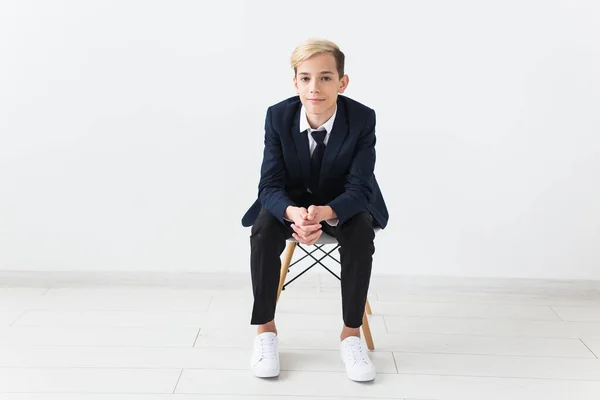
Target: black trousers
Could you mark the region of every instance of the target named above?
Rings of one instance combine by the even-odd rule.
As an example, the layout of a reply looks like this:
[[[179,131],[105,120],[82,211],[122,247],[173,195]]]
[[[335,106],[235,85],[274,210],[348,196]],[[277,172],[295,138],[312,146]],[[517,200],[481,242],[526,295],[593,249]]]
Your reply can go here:
[[[323,232],[335,237],[340,245],[341,279],[342,313],[344,324],[351,328],[361,327],[371,274],[375,235],[373,225],[373,219],[370,213],[364,212],[354,216],[340,226],[332,227],[324,221],[321,223]],[[260,212],[255,223],[252,227],[250,239],[251,249],[251,272],[254,300],[251,322],[252,325],[264,324],[274,319],[280,275],[281,263],[280,257],[286,245],[286,240],[292,237],[293,230],[288,222],[283,224],[276,218],[263,208]]]

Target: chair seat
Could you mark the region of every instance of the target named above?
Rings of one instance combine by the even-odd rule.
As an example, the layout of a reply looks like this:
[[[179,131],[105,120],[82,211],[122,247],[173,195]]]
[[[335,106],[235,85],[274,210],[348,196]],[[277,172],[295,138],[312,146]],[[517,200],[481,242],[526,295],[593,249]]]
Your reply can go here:
[[[321,244],[319,245],[330,244],[336,244],[338,243],[336,238],[327,234],[323,232],[315,244]],[[288,239],[289,242],[293,242],[298,243],[298,241],[294,238],[292,237]]]
[[[338,244],[338,242],[336,238],[323,232],[315,244],[323,245],[328,244]],[[292,237],[287,240],[289,242],[293,242],[298,243],[298,241],[294,238]],[[380,227],[375,227],[374,231],[376,235],[381,229]]]

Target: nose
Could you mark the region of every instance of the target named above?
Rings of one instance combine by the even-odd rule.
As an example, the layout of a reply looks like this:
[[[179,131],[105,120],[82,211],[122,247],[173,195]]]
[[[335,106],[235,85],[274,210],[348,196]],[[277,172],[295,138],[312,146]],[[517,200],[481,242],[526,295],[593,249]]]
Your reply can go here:
[[[310,85],[310,93],[319,93],[319,88],[317,80],[312,80],[311,84]]]

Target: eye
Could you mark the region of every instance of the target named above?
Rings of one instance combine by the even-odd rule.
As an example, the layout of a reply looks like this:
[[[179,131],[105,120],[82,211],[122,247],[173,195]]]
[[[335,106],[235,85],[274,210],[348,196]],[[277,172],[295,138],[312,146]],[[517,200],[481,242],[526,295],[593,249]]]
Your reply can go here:
[[[303,77],[302,76],[301,81],[305,82],[310,78],[306,77]]]
[[[332,79],[329,77],[323,77],[324,80],[329,81]]]

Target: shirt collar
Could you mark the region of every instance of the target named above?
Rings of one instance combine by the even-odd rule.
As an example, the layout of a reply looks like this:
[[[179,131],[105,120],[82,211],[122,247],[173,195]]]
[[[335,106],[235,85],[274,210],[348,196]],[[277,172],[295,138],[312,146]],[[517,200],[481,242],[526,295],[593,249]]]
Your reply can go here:
[[[334,123],[337,112],[337,103],[334,113],[330,119],[322,125],[316,129],[311,128],[306,115],[306,110],[303,104],[302,106],[300,116],[299,126],[300,132],[304,132],[306,129],[309,133],[316,130],[321,130],[324,128],[328,134],[331,133]]]

